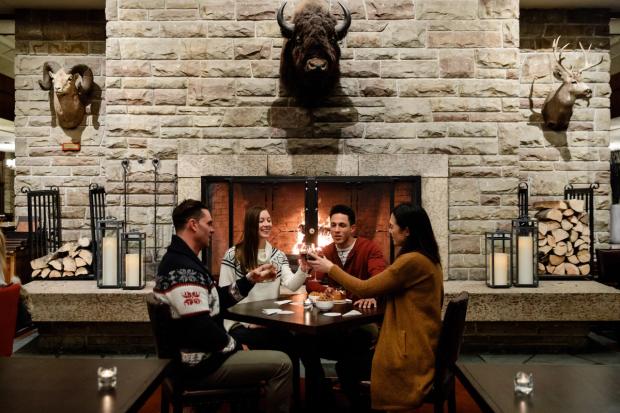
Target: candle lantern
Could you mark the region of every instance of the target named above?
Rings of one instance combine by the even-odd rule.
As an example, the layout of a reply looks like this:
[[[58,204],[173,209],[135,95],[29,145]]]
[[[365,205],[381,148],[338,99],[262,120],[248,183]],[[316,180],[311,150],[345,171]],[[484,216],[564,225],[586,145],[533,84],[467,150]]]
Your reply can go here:
[[[123,258],[122,263],[123,267],[122,276],[122,289],[141,289],[145,287],[145,263],[146,241],[146,234],[136,230],[122,234],[122,254]]]
[[[512,236],[514,241],[513,256],[512,260],[513,266],[512,277],[512,284],[517,287],[538,287],[538,271],[537,267],[538,247],[538,220],[525,217],[521,217],[512,221]]]
[[[96,270],[97,286],[100,288],[121,288],[121,234],[124,226],[122,221],[111,218],[97,221],[96,235],[97,245],[97,259]]]
[[[486,233],[485,238],[486,274],[486,282],[488,287],[495,288],[508,288],[511,284],[511,273],[512,267],[511,263],[512,237],[510,232],[502,231],[498,231],[491,233]]]

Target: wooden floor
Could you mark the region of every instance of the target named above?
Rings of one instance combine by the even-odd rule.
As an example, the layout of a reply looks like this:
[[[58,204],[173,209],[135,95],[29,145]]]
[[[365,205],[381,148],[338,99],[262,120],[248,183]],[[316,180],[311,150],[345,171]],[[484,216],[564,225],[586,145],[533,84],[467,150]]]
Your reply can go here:
[[[481,411],[475,402],[467,392],[459,381],[457,380],[456,388],[457,396],[457,413],[481,413]],[[147,402],[140,411],[139,413],[160,413],[160,391],[158,390]],[[433,405],[427,404],[414,411],[417,413],[433,413]],[[228,413],[228,409],[224,406],[219,413]],[[185,409],[186,413],[190,412],[192,410]],[[447,412],[447,403],[445,409]]]

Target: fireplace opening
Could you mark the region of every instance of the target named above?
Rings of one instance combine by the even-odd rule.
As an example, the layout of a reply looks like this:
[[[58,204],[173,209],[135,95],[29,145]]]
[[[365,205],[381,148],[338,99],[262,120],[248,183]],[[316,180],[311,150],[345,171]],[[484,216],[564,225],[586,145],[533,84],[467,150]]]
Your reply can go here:
[[[280,176],[258,177],[226,177],[206,176],[201,179],[202,201],[207,205],[212,214],[215,232],[210,246],[203,254],[203,261],[211,270],[214,276],[218,278],[221,261],[227,249],[239,241],[243,230],[243,219],[247,208],[257,205],[265,207],[272,217],[273,227],[270,243],[290,256],[292,267],[296,264],[295,255],[302,242],[323,246],[331,242],[329,231],[329,209],[336,204],[346,204],[356,212],[356,230],[354,234],[373,240],[381,249],[389,262],[393,262],[394,248],[388,233],[388,224],[391,209],[403,201],[421,205],[421,178],[417,176],[377,177],[296,177]]]

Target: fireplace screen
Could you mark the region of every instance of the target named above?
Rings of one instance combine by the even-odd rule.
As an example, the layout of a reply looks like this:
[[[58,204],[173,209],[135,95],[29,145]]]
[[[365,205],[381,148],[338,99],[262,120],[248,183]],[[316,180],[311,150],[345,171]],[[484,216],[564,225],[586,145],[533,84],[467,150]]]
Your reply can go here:
[[[388,225],[391,208],[403,201],[421,205],[421,177],[223,177],[202,177],[202,198],[212,213],[215,231],[211,245],[203,254],[203,260],[215,276],[219,274],[220,264],[226,250],[240,239],[243,229],[243,220],[246,209],[256,205],[265,207],[272,217],[273,227],[270,242],[288,255],[295,255],[303,242],[323,246],[331,242],[329,231],[329,209],[336,204],[349,205],[356,213],[356,235],[372,239],[382,250],[386,258],[391,262],[395,253],[388,232]]]

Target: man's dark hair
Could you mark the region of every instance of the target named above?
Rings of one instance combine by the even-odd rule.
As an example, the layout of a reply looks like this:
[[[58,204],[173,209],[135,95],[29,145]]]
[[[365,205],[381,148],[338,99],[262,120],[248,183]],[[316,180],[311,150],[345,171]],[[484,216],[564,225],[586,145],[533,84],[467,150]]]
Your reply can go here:
[[[338,204],[331,207],[329,214],[330,219],[334,214],[343,214],[348,216],[349,222],[350,225],[354,225],[356,220],[355,213],[351,207],[342,204]]]
[[[190,219],[200,219],[203,213],[202,210],[209,208],[201,202],[197,200],[190,199],[186,199],[173,210],[172,217],[174,227],[177,232],[182,229]]]

